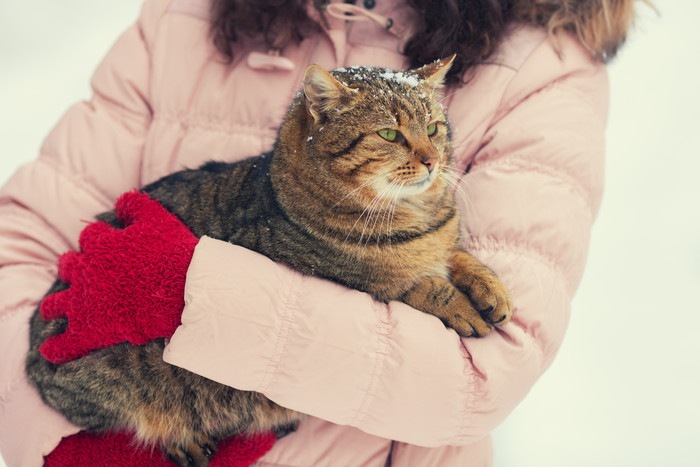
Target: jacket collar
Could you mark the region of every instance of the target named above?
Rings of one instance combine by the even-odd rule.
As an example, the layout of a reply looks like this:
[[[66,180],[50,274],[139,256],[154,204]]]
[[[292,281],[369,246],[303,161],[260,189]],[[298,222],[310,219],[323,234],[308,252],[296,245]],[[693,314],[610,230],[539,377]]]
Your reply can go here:
[[[347,3],[343,0],[326,0],[324,8],[324,16],[316,8],[311,0],[307,2],[308,14],[321,25],[323,32],[329,39],[334,47],[336,67],[344,66],[346,62],[347,47],[349,39],[363,37],[365,31],[372,41],[372,45],[391,44],[399,48],[410,35],[412,10],[407,6],[403,0],[378,0],[375,8],[369,9],[358,5]],[[262,70],[292,71],[296,65],[283,55],[283,51],[268,49],[267,53],[251,52],[247,59],[247,64],[252,68]]]

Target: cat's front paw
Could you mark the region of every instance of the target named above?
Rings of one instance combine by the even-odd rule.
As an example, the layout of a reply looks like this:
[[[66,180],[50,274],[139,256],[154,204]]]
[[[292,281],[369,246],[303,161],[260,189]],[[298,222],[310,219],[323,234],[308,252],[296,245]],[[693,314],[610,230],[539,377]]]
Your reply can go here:
[[[442,321],[449,327],[455,330],[460,337],[483,337],[489,334],[493,327],[475,310],[466,296],[457,291],[455,298],[449,306],[445,307],[443,316],[441,316]]]
[[[450,273],[452,282],[467,296],[474,307],[480,314],[486,322],[495,325],[502,325],[508,322],[512,315],[512,302],[509,291],[496,274],[473,257],[465,252],[458,252],[451,258]]]

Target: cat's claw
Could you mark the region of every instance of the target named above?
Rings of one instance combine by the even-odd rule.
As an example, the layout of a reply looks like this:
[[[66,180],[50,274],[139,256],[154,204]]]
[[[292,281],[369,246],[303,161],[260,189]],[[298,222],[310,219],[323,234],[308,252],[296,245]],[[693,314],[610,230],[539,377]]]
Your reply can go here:
[[[497,276],[489,272],[488,276],[475,278],[475,282],[479,282],[479,284],[471,288],[468,293],[470,299],[477,307],[484,320],[493,325],[502,325],[506,323],[510,320],[512,313],[512,304],[509,292]],[[488,305],[483,307],[484,302]]]
[[[488,268],[462,255],[458,255],[452,258],[451,278],[453,282],[461,291],[465,293],[474,307],[488,324],[501,326],[509,321],[512,315],[512,302],[509,291],[496,274]]]
[[[216,451],[216,448],[210,444],[208,443],[204,443],[206,444],[201,445],[202,450],[205,455],[209,460],[213,456]]]
[[[483,337],[489,334],[492,330],[492,326],[478,316],[467,316],[475,313],[460,314],[444,320],[446,325],[454,330],[462,337]]]
[[[216,450],[214,441],[209,440],[199,443],[192,443],[187,446],[179,446],[163,447],[168,458],[181,467],[206,467],[209,463]]]

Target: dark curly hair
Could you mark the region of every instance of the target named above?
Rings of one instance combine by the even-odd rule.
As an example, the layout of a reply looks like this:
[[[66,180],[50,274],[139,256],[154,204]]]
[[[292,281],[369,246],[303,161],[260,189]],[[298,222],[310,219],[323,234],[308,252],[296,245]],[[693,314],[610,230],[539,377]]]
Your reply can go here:
[[[447,0],[437,3],[431,0],[406,0],[409,6],[418,12],[421,20],[405,45],[403,52],[408,58],[411,66],[416,67],[454,53],[458,55],[447,77],[448,83],[461,83],[465,71],[488,58],[494,51],[507,24],[512,21],[522,21],[544,27],[553,36],[560,30],[569,30],[578,35],[582,42],[598,59],[607,60],[613,57],[623,42],[634,18],[633,0]],[[322,13],[327,2],[323,0],[211,0],[211,29],[213,41],[217,49],[230,61],[234,55],[234,44],[241,36],[262,37],[270,49],[281,49],[291,42],[298,42],[320,30],[320,25],[307,15],[307,1],[312,3]]]

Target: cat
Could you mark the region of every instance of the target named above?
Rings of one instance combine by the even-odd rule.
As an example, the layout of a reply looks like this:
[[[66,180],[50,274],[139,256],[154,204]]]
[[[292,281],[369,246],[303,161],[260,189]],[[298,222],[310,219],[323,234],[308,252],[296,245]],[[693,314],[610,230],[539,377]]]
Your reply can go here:
[[[459,220],[454,198],[456,175],[449,167],[451,154],[450,127],[439,99],[443,80],[454,56],[407,72],[365,66],[329,71],[313,64],[306,70],[301,91],[295,97],[283,121],[272,152],[235,163],[212,162],[168,175],[141,189],[181,219],[199,237],[205,235],[250,248],[303,273],[325,278],[368,293],[380,301],[400,300],[421,311],[434,315],[462,336],[482,336],[511,317],[511,303],[508,292],[495,273],[460,248]],[[65,320],[44,321],[37,310],[32,319],[27,374],[46,402],[79,426],[91,431],[132,430],[142,442],[160,446],[178,465],[206,466],[219,440],[238,433],[276,429],[296,424],[303,415],[273,403],[259,393],[235,390],[163,362],[163,339],[139,347],[121,343],[59,366],[48,363],[37,350],[45,338],[65,330]],[[98,218],[118,225],[114,213],[105,213]],[[49,293],[66,288],[59,280]]]

